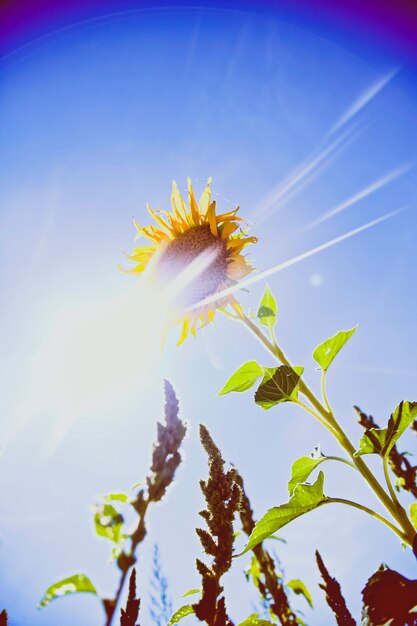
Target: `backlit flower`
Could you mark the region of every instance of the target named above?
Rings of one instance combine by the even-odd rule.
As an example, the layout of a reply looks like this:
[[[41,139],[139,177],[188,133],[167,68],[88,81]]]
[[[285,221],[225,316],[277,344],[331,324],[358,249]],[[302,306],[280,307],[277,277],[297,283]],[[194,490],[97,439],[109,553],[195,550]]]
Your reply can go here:
[[[239,304],[232,294],[220,294],[225,290],[250,273],[253,269],[241,252],[248,244],[256,242],[256,238],[246,236],[238,226],[243,220],[237,216],[238,209],[222,214],[216,214],[216,202],[211,199],[210,178],[197,205],[190,179],[188,179],[188,207],[185,203],[174,180],[171,197],[172,211],[154,211],[148,205],[148,210],[156,224],[142,227],[135,221],[138,237],[145,236],[152,244],[135,248],[128,258],[137,264],[130,272],[142,272],[149,267],[153,279],[173,294],[177,305],[182,312],[178,321],[182,321],[182,329],[179,344],[184,341],[190,331],[194,336],[197,327],[202,327],[213,320],[216,309],[230,306],[240,315],[241,309]],[[219,299],[214,297],[219,292]]]

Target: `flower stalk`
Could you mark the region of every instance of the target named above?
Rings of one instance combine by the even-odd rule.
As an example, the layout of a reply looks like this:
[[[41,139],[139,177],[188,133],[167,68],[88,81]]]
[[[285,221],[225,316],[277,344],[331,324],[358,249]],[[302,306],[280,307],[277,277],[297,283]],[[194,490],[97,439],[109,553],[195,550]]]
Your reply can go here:
[[[146,479],[147,488],[139,491],[136,497],[131,503],[138,516],[137,526],[129,538],[129,547],[123,550],[116,561],[121,573],[118,587],[114,598],[103,600],[106,616],[106,626],[111,626],[125,586],[128,575],[132,567],[137,561],[136,553],[139,545],[143,542],[146,535],[146,515],[150,504],[161,501],[174,479],[175,473],[182,460],[179,450],[186,433],[186,426],[179,417],[179,404],[174,390],[170,382],[165,379],[164,383],[165,397],[165,424],[157,423],[157,440],[154,447],[150,472]]]

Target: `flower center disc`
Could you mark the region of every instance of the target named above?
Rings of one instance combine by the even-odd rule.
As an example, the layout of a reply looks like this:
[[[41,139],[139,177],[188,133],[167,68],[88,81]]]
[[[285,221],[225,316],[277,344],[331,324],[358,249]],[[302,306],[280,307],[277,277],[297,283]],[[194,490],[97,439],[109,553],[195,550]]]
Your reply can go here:
[[[227,274],[228,254],[226,246],[226,242],[212,234],[209,225],[195,226],[188,231],[179,234],[165,247],[156,264],[156,272],[158,277],[163,283],[168,285],[184,271],[201,255],[202,263],[204,263],[204,253],[209,254],[211,259],[209,266],[200,271],[196,276],[191,278],[181,290],[180,295],[181,304],[187,306],[195,304],[201,300],[217,292],[226,284],[228,279]]]

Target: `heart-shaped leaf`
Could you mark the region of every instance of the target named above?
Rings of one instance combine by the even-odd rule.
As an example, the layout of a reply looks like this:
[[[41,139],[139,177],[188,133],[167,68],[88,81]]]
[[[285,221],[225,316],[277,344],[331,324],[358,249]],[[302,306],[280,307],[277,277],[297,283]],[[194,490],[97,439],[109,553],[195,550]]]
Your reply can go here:
[[[255,402],[260,406],[266,410],[279,403],[293,400],[297,398],[298,390],[298,385],[300,377],[303,371],[303,367],[291,367],[287,365],[282,365],[275,368],[264,368],[265,374],[263,380],[255,394]]]
[[[296,460],[292,465],[291,478],[288,484],[288,489],[290,497],[292,495],[296,486],[300,483],[306,482],[310,475],[313,470],[324,461],[328,458],[325,456],[321,456],[317,458],[304,456]]]
[[[357,325],[353,329],[346,331],[340,331],[332,337],[326,340],[315,349],[313,353],[313,357],[320,367],[325,371],[327,370],[336,356],[349,339],[355,332],[357,329]]]
[[[320,472],[317,479],[314,484],[298,484],[295,489],[293,494],[288,503],[282,505],[271,509],[256,523],[245,548],[241,554],[243,554],[250,550],[281,528],[300,516],[326,503],[327,499],[323,492],[324,474]]]
[[[277,307],[275,299],[270,290],[268,284],[266,287],[258,308],[257,314],[260,324],[264,325],[272,330],[276,322],[277,311]]]
[[[233,392],[242,392],[252,387],[260,377],[264,376],[264,368],[255,361],[249,361],[236,370],[228,380],[221,390],[217,395],[224,395]]]
[[[396,408],[389,419],[387,427],[383,429],[375,428],[366,430],[361,439],[359,449],[355,454],[356,457],[366,454],[371,454],[376,453],[383,457],[388,456],[400,437],[413,422],[417,417],[417,402],[402,401]]]

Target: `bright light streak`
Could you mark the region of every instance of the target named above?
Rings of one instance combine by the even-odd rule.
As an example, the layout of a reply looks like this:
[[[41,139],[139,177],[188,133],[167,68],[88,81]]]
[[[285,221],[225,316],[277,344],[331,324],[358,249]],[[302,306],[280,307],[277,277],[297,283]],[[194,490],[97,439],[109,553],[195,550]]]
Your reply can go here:
[[[386,214],[363,225],[345,233],[308,251],[294,257],[258,274],[239,282],[239,283],[201,300],[201,301],[190,307],[186,310],[194,310],[221,299],[226,296],[236,292],[251,285],[302,261],[340,243],[345,240],[350,238],[396,215],[409,207],[403,207],[399,209]]]
[[[377,96],[380,92],[399,72],[400,68],[396,68],[390,72],[389,72],[374,82],[363,92],[359,96],[340,117],[335,123],[328,133],[332,134],[338,130],[354,117],[358,113],[373,99]]]
[[[191,283],[203,273],[216,259],[219,253],[218,249],[214,245],[201,253],[185,268],[177,275],[170,285],[166,287],[165,292],[166,296],[170,299],[179,294]]]
[[[415,164],[406,164],[393,170],[383,177],[377,180],[349,198],[328,211],[318,218],[306,226],[306,230],[312,228],[329,219],[335,215],[343,211],[369,196],[378,190],[384,187],[388,184],[413,168]]]
[[[359,135],[358,134],[353,127],[347,131],[325,148],[318,153],[309,158],[306,162],[292,171],[259,205],[255,210],[251,220],[255,220],[259,223],[261,217],[263,217],[272,210],[277,210],[290,196],[300,190],[302,183],[321,172],[324,165],[329,165],[335,157],[338,150],[344,148]]]
[[[33,359],[31,382],[28,395],[14,416],[12,431],[5,434],[8,441],[21,431],[31,420],[44,411],[53,410],[57,417],[45,449],[46,454],[53,453],[61,443],[77,418],[87,416],[116,405],[127,395],[146,388],[158,363],[164,338],[168,327],[179,313],[175,306],[175,296],[205,271],[217,257],[218,251],[213,248],[199,255],[164,289],[152,288],[152,273],[156,260],[147,267],[140,287],[135,286],[128,296],[90,306],[81,306],[61,317],[51,330],[44,346]]]
[[[37,415],[46,411],[53,411],[57,418],[46,446],[48,453],[54,452],[78,417],[88,418],[92,414],[116,405],[126,394],[143,391],[149,383],[161,355],[161,342],[171,309],[163,295],[151,292],[150,287],[138,289],[136,285],[128,296],[90,306],[81,306],[61,317],[51,329],[44,345],[33,358],[31,381],[27,396],[14,417],[12,431],[7,435],[9,440],[16,435]]]

